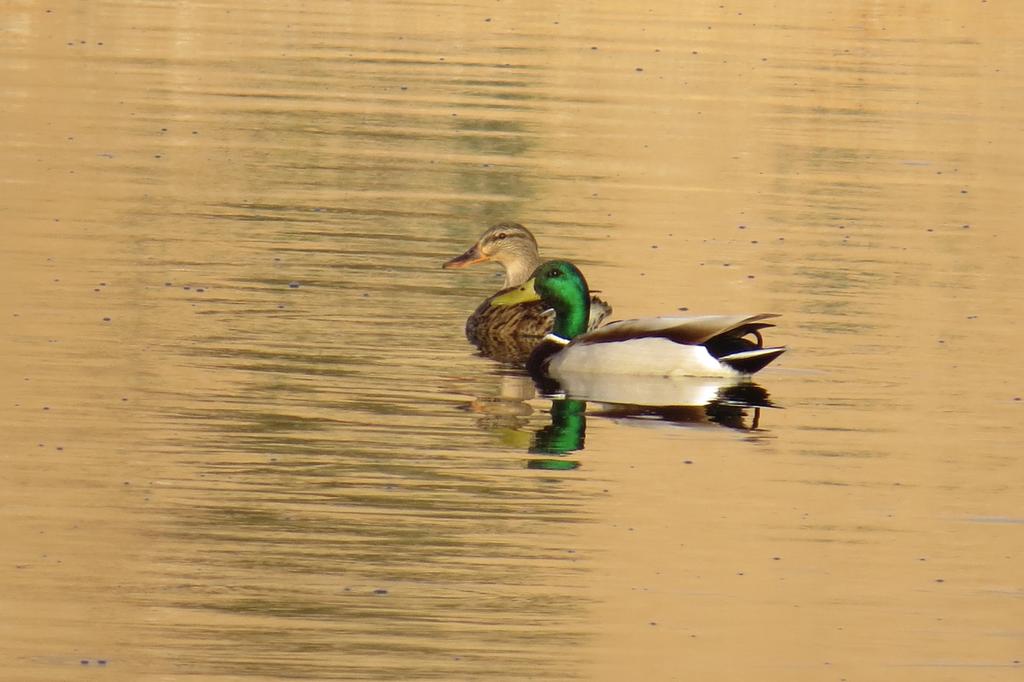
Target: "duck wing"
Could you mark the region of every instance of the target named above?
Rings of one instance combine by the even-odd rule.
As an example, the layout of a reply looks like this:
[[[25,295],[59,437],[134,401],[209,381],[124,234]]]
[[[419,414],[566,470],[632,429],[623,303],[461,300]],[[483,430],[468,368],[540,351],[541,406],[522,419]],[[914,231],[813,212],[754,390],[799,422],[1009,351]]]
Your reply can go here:
[[[748,315],[717,315],[678,317],[660,317],[626,320],[613,322],[576,338],[572,343],[579,344],[614,343],[641,338],[665,338],[682,345],[702,345],[720,337],[738,338],[750,333],[774,325],[762,321],[779,315],[770,313]]]

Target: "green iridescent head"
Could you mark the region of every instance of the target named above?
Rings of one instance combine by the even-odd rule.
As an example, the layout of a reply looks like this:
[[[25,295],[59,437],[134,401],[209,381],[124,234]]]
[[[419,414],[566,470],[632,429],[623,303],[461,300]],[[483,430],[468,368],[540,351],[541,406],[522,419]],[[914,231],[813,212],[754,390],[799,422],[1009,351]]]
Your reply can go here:
[[[583,275],[576,266],[567,261],[552,260],[544,263],[535,270],[532,277],[520,287],[492,300],[492,305],[510,305],[532,301],[540,300],[555,311],[555,321],[553,333],[565,339],[571,339],[586,331],[589,314],[589,288]]]

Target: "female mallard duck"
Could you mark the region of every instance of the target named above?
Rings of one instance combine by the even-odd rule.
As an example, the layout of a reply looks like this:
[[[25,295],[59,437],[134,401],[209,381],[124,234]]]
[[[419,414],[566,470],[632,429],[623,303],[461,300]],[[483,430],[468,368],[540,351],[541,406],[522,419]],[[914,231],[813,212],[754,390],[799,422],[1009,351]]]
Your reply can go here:
[[[484,355],[500,361],[520,363],[525,361],[533,349],[553,328],[554,316],[550,308],[539,300],[500,306],[491,306],[493,299],[524,283],[541,262],[536,240],[529,230],[517,223],[503,222],[491,227],[463,254],[443,264],[444,269],[460,269],[480,262],[495,261],[503,267],[506,276],[502,290],[482,302],[467,320],[465,331],[468,340],[479,348]],[[599,298],[591,296],[587,328],[594,329],[611,311],[611,307]]]
[[[757,372],[785,351],[785,347],[764,347],[760,330],[774,325],[762,322],[775,314],[735,315],[715,315],[691,317],[657,317],[614,322],[590,332],[586,331],[586,305],[588,286],[581,272],[571,263],[564,261],[549,261],[538,267],[531,278],[521,286],[490,300],[492,306],[520,305],[524,302],[540,300],[555,311],[554,331],[546,336],[530,355],[527,366],[534,376],[559,381],[560,377],[582,374],[603,374],[673,376],[739,377]]]

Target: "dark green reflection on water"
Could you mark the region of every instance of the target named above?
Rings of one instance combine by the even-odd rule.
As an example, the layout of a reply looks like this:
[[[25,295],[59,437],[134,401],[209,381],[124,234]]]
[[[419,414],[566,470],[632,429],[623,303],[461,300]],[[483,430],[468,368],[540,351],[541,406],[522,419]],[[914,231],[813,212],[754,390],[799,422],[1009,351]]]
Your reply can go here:
[[[530,449],[530,453],[544,453],[560,455],[583,449],[586,429],[586,401],[567,399],[553,401],[550,412],[552,422],[535,433],[534,441]],[[579,463],[568,460],[532,459],[527,464],[528,468],[538,469],[561,470],[578,468]]]
[[[557,454],[562,454],[584,448],[586,421],[586,402],[581,400],[568,399],[553,401],[550,413],[552,422],[537,432],[530,451]]]

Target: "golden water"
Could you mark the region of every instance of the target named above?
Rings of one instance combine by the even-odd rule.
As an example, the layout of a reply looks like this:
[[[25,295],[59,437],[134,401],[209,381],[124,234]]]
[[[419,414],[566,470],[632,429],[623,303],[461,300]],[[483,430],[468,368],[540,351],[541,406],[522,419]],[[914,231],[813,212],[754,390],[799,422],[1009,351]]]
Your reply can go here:
[[[2,282],[0,500],[0,652],[5,680],[167,679],[1018,680],[1024,666],[1024,477],[1019,313],[1023,303],[1024,33],[1012,3],[627,3],[231,2],[21,2],[7,3],[0,17]],[[465,315],[501,282],[491,268],[454,272],[439,269],[491,222],[514,218],[534,229],[546,253],[572,256],[623,318],[676,311],[782,313],[769,338],[792,349],[757,378],[779,408],[760,410],[755,429],[589,414],[583,449],[550,460],[576,463],[574,470],[531,469],[533,435],[550,424],[550,404],[520,375],[474,354],[461,335]]]

